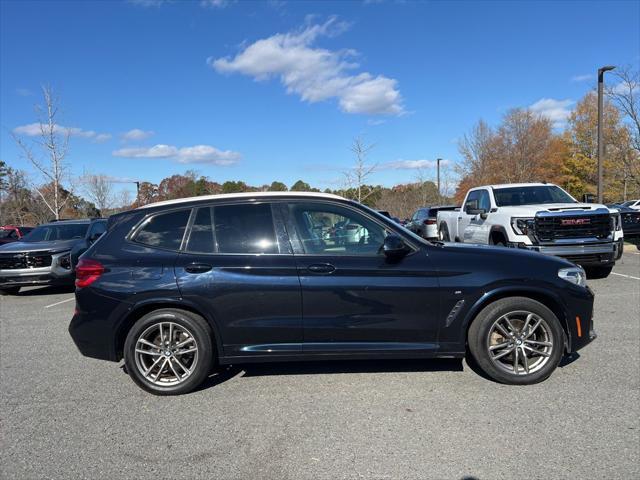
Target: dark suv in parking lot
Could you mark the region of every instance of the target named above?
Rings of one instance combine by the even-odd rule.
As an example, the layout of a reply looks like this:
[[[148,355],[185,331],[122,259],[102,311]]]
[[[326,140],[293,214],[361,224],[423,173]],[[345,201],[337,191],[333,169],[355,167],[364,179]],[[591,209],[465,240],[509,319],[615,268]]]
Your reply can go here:
[[[593,294],[585,284],[584,270],[565,260],[527,251],[458,244],[429,243],[374,210],[330,194],[251,193],[192,198],[153,204],[110,217],[107,233],[84,254],[77,267],[76,309],[69,330],[80,351],[87,356],[114,361],[124,358],[128,374],[143,388],[157,394],[187,393],[203,382],[215,364],[313,359],[465,357],[467,351],[483,371],[497,381],[512,384],[531,384],[549,377],[565,352],[573,352],[593,340],[592,317]],[[358,225],[358,235],[340,235],[340,225]]]
[[[80,219],[53,222],[40,225],[32,230],[18,241],[0,246],[0,293],[7,294],[17,294],[21,287],[28,286],[55,285],[73,285],[74,279],[74,262],[91,244],[97,240],[106,229],[106,219]]]

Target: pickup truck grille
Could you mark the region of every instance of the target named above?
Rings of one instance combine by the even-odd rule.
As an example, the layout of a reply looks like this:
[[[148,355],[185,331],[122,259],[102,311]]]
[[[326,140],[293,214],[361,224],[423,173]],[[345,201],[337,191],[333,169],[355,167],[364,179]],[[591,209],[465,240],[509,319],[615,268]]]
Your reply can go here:
[[[535,221],[535,234],[540,242],[548,242],[561,239],[586,238],[594,237],[600,239],[605,239],[610,235],[611,229],[611,216],[608,214],[593,214],[595,215],[567,216],[536,216]]]
[[[0,270],[6,270],[36,268],[51,266],[52,261],[52,257],[50,253],[46,252],[28,252],[26,253],[6,253],[0,254]]]

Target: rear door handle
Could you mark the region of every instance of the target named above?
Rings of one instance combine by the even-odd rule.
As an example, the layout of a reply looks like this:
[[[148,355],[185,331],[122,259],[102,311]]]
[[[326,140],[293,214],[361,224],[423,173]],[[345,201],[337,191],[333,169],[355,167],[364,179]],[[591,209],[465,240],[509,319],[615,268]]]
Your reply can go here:
[[[204,273],[210,271],[212,268],[212,266],[208,264],[200,263],[193,263],[188,265],[184,268],[186,272],[195,274],[200,273]]]
[[[336,267],[330,264],[326,263],[324,264],[313,264],[308,266],[307,268],[309,272],[320,274],[329,274],[334,272]]]

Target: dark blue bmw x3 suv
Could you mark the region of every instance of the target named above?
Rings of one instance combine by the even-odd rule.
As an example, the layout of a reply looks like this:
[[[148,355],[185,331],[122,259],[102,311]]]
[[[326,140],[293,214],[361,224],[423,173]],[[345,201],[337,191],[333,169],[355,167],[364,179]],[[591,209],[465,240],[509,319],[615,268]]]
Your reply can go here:
[[[507,384],[531,384],[547,379],[565,354],[579,350],[595,337],[592,326],[593,294],[585,284],[585,271],[564,259],[510,248],[427,242],[376,211],[337,196],[307,193],[252,193],[191,198],[153,204],[110,217],[107,232],[81,258],[76,270],[76,311],[68,329],[80,351],[86,356],[113,361],[124,359],[128,373],[139,386],[155,394],[179,394],[195,389],[210,373],[215,365],[252,362],[330,359],[469,357],[491,378]]]

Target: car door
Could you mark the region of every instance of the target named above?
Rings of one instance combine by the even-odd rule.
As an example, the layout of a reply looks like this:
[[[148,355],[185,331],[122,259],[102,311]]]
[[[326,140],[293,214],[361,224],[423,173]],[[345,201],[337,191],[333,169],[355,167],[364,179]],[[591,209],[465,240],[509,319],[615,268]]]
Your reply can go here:
[[[377,218],[357,208],[336,202],[318,201],[293,201],[281,206],[293,247],[302,289],[302,300],[304,323],[304,353],[332,353],[413,350],[430,351],[436,348],[439,322],[438,278],[425,252],[418,248],[399,261],[389,261],[381,251],[382,242],[391,229]],[[352,234],[341,236],[334,226],[340,224],[356,225],[358,229]]]
[[[183,248],[175,264],[175,271],[180,290],[185,300],[208,312],[217,326],[222,341],[225,356],[273,356],[300,353],[302,349],[302,313],[300,284],[292,251],[282,224],[275,221],[270,203],[252,203],[202,206],[194,210]]]
[[[487,212],[485,216],[478,214],[469,217],[469,222],[465,229],[465,241],[482,244],[488,244],[490,225],[486,218],[491,210],[491,203],[489,193],[486,189],[476,190],[478,200],[476,208],[483,209]]]
[[[473,242],[472,235],[473,230],[468,228],[471,221],[474,216],[468,213],[469,210],[479,208],[480,196],[480,190],[473,190],[468,193],[463,206],[458,213],[457,222],[458,220],[457,230],[459,238],[464,242]]]

